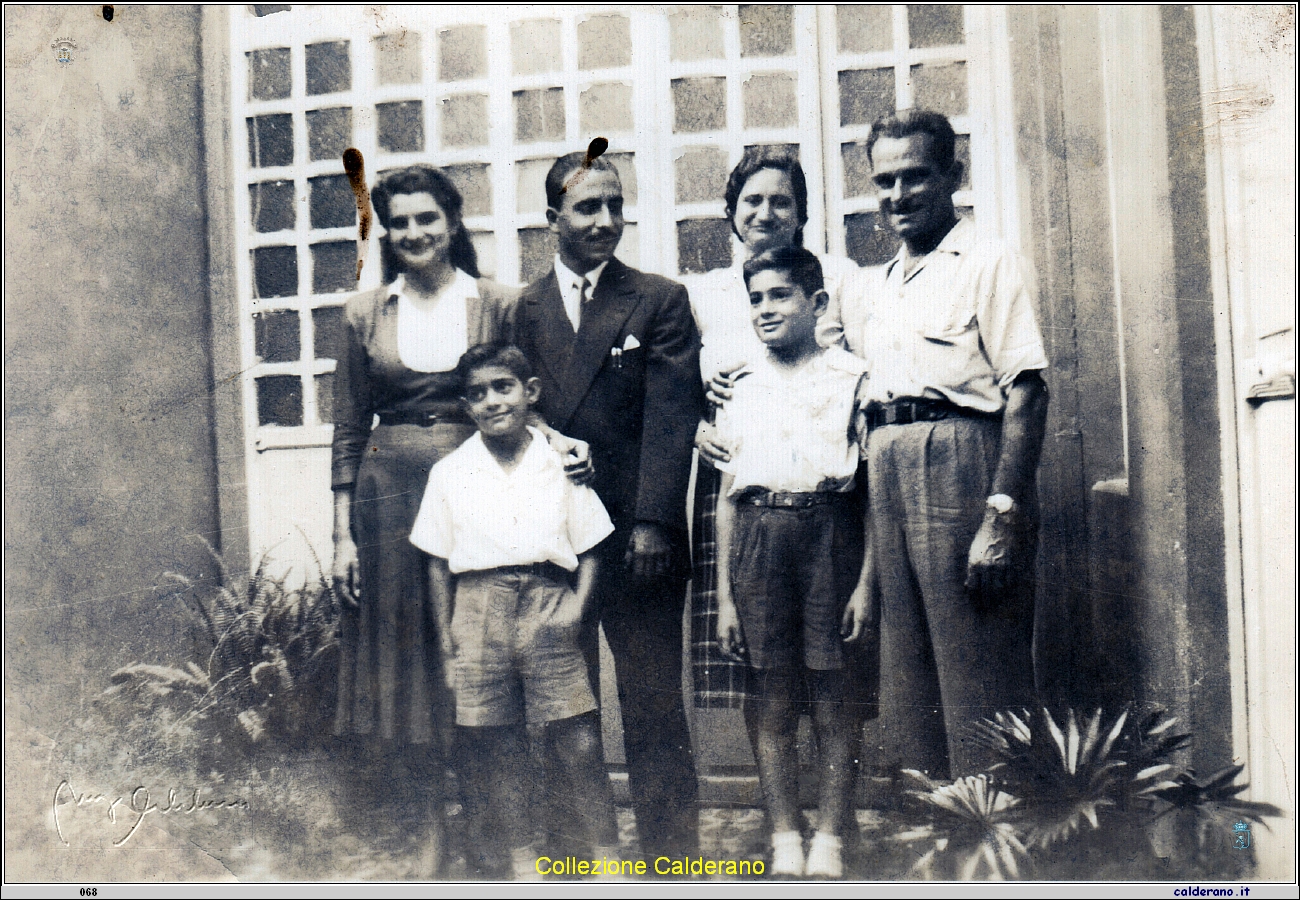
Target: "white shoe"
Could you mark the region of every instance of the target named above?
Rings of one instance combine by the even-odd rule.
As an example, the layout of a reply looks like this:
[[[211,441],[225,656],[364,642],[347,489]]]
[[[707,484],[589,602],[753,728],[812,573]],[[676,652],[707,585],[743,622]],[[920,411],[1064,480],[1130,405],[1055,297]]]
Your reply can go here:
[[[809,878],[841,879],[843,875],[842,852],[842,839],[835,835],[819,831],[812,837],[806,862],[806,873]]]
[[[804,878],[805,870],[802,837],[798,831],[775,832],[772,837],[773,853],[771,875]]]

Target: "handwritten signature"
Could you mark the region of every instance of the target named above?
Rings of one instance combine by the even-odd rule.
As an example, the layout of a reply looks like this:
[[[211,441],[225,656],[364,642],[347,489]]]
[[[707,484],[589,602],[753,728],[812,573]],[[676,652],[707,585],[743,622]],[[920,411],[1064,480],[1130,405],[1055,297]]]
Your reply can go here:
[[[55,830],[64,846],[70,846],[62,831],[59,808],[70,803],[79,808],[101,804],[107,805],[106,815],[110,824],[117,824],[119,812],[125,817],[134,816],[134,821],[125,835],[113,843],[113,847],[121,847],[137,832],[147,816],[152,813],[163,815],[179,813],[188,814],[207,810],[236,809],[247,810],[250,806],[245,798],[219,799],[200,799],[202,788],[194,788],[188,797],[176,788],[168,789],[166,805],[160,806],[152,800],[150,790],[143,785],[135,788],[128,797],[121,796],[111,799],[106,795],[89,792],[78,793],[66,778],[55,789],[52,801],[52,808]]]

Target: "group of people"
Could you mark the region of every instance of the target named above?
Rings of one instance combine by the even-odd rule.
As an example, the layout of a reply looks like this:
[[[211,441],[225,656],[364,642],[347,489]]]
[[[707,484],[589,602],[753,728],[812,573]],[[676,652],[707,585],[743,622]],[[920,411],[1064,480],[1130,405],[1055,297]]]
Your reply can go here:
[[[802,248],[809,193],[797,157],[759,147],[747,150],[726,185],[726,213],[745,253],[733,268],[711,273],[691,297],[680,283],[631,268],[614,256],[624,228],[620,175],[606,159],[578,151],[558,159],[546,177],[547,218],[558,245],[552,271],[520,292],[481,278],[453,184],[433,166],[412,166],[384,174],[370,194],[380,223],[384,286],[347,301],[347,350],[337,364],[333,460],[335,584],[344,604],[336,731],[364,760],[425,785],[431,875],[446,857],[444,774],[453,770],[482,851],[518,878],[538,877],[537,858],[577,854],[619,863],[614,811],[600,743],[598,628],[613,655],[638,843],[644,856],[681,858],[698,852],[697,778],[683,695],[683,619],[690,586],[697,695],[740,700],[772,832],[769,875],[839,878],[864,718],[875,714],[875,687],[892,758],[874,762],[959,776],[985,762],[967,727],[997,710],[1032,702],[1034,480],[1046,419],[1045,357],[1026,272],[1015,253],[978,235],[952,204],[963,175],[950,122],[938,113],[909,109],[876,122],[867,145],[882,216],[903,243],[889,264],[867,269]],[[820,778],[817,830],[807,845],[800,830],[795,734],[800,711],[812,712]]]

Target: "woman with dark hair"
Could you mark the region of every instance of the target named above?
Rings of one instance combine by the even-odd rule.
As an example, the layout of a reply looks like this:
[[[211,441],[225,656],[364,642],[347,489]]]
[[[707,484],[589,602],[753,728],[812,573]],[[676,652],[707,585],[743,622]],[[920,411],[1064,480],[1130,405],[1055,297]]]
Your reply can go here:
[[[702,338],[701,369],[713,409],[729,400],[731,386],[765,350],[753,328],[743,270],[745,261],[772,249],[803,245],[803,231],[808,219],[808,192],[805,176],[796,154],[787,148],[749,147],[731,174],[725,192],[725,210],[741,250],[731,268],[712,271],[690,287],[692,306]],[[692,550],[692,658],[696,707],[705,708],[740,708],[747,692],[747,665],[727,658],[717,640],[717,572],[715,519],[721,475],[714,464],[729,460],[726,448],[718,444],[711,421],[701,422],[696,441],[699,454],[693,509]],[[846,278],[859,270],[856,264],[845,258],[817,254],[832,303],[818,325],[818,340],[824,347],[839,343],[843,335],[838,323],[839,296]],[[849,658],[854,685],[849,698],[859,719],[872,715],[873,667],[857,654]],[[813,869],[808,874],[829,874]]]
[[[445,754],[453,718],[443,674],[444,641],[427,585],[427,558],[408,541],[430,468],[475,431],[460,402],[455,369],[461,354],[476,344],[512,339],[516,291],[480,277],[474,249],[462,221],[462,197],[447,177],[431,166],[415,165],[383,174],[370,195],[384,234],[379,238],[385,285],[349,298],[346,305],[346,349],[336,367],[332,478],[335,512],[333,581],[343,603],[341,651],[335,731],[351,748],[350,760],[395,795],[419,800],[406,814],[427,828],[425,859],[431,876],[442,866],[445,845],[442,808]]]

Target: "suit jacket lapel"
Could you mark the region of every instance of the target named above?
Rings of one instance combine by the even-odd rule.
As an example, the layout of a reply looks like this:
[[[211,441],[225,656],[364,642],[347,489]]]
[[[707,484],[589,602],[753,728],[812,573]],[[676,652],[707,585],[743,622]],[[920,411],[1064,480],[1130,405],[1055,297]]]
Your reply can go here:
[[[524,294],[525,309],[537,354],[533,362],[545,368],[554,381],[563,386],[575,339],[575,335],[563,305],[556,275],[552,270],[547,276],[532,285]]]
[[[582,311],[579,328],[564,379],[565,387],[562,404],[557,407],[558,419],[566,423],[586,395],[603,364],[624,324],[637,306],[639,297],[630,281],[632,270],[616,259],[611,259],[597,285],[595,293]],[[558,283],[551,279],[556,285],[556,304],[563,322],[567,327],[568,321],[558,294]]]

